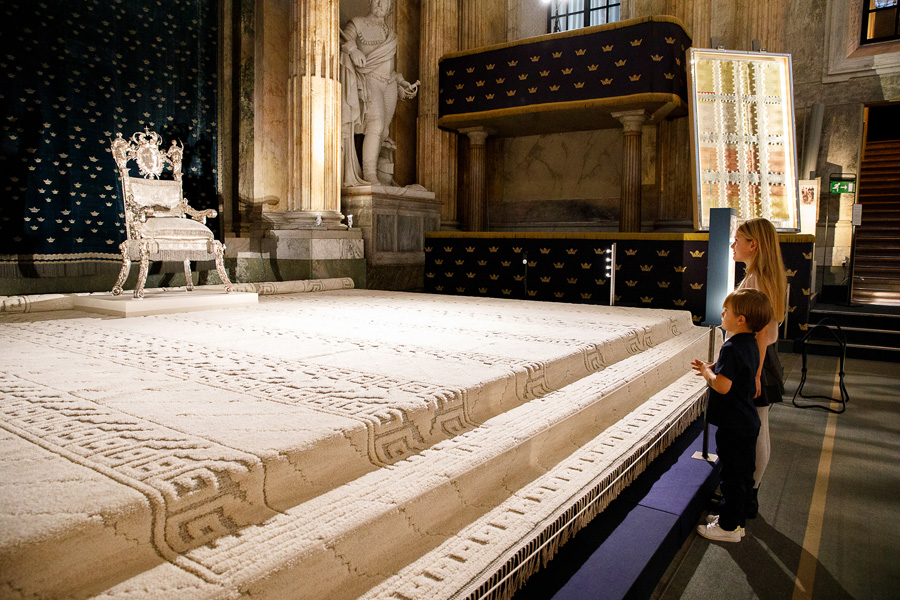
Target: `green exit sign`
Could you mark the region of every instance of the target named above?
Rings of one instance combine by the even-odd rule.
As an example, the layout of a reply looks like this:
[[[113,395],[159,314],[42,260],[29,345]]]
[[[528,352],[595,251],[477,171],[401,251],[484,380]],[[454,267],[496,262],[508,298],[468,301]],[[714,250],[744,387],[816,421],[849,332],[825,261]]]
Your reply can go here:
[[[830,192],[839,194],[846,193],[855,193],[855,181],[830,181]]]

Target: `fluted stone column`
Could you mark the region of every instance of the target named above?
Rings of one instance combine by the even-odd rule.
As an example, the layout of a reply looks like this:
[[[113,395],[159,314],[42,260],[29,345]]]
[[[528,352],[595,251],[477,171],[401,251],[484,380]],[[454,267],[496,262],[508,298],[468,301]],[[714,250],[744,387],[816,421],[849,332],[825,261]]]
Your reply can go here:
[[[457,176],[458,170],[456,133],[438,129],[439,101],[439,68],[438,61],[444,54],[458,50],[458,0],[421,0],[420,51],[419,75],[421,82],[418,104],[419,110],[417,125],[417,181],[427,189],[433,191],[442,204],[441,215],[441,229],[457,229],[459,225],[459,209],[457,199]]]
[[[339,73],[339,0],[318,0],[314,2],[291,2],[290,70],[288,84],[288,181],[287,200],[284,212],[269,211],[266,216],[279,229],[318,227],[342,229],[340,207],[340,154],[341,108]]]
[[[641,226],[641,144],[642,128],[647,116],[645,109],[632,111],[614,112],[610,114],[622,123],[624,133],[622,183],[622,190],[620,204],[620,232],[640,232]]]
[[[463,214],[463,223],[466,231],[484,231],[486,227],[486,158],[486,141],[490,131],[482,127],[474,127],[459,130],[468,136],[469,142],[468,158],[467,163],[465,204]]]

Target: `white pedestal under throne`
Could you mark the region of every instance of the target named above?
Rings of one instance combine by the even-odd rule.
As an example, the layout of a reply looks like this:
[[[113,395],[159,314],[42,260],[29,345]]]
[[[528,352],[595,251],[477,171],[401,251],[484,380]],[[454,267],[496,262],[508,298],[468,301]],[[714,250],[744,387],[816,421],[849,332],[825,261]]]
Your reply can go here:
[[[216,211],[211,209],[199,211],[189,206],[182,192],[182,166],[183,146],[174,141],[168,151],[164,153],[159,148],[161,136],[146,129],[143,133],[138,132],[126,141],[119,132],[111,144],[111,150],[119,171],[122,188],[127,238],[120,246],[124,263],[112,292],[116,297],[121,294],[133,260],[140,260],[140,270],[134,293],[134,298],[143,298],[149,261],[183,261],[188,291],[193,290],[190,262],[214,260],[217,272],[224,284],[227,293],[233,289],[224,267],[224,246],[205,224],[207,217],[216,217]],[[159,177],[167,163],[173,170],[173,180],[162,180]],[[132,160],[137,164],[141,177],[131,177],[127,163]]]

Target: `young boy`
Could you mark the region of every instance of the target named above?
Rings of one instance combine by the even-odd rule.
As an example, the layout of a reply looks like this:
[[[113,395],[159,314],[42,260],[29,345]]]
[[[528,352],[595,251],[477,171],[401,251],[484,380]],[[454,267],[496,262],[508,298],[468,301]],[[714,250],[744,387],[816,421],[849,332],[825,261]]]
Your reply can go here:
[[[719,517],[710,517],[706,523],[697,526],[698,533],[711,540],[737,542],[742,538],[745,521],[745,502],[754,482],[756,443],[761,423],[753,399],[755,392],[755,378],[760,359],[755,333],[763,329],[772,318],[773,310],[770,302],[765,294],[755,289],[744,288],[736,290],[727,296],[723,304],[721,327],[729,334],[722,346],[716,364],[698,360],[692,361],[692,368],[705,378],[710,389],[707,413],[708,421],[718,427],[715,438],[721,469],[720,473],[722,498]]]

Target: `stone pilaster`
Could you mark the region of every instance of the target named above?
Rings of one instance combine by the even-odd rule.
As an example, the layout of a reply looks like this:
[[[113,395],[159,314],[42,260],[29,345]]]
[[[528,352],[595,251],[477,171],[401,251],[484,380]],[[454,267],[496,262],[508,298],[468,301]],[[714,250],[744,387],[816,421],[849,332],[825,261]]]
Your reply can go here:
[[[340,207],[340,154],[341,108],[339,73],[339,0],[320,0],[316,2],[291,2],[290,72],[288,83],[288,188],[285,214],[281,216],[272,215],[278,223],[277,228],[301,228],[309,226],[323,226],[329,229],[343,229]]]
[[[482,127],[460,129],[460,133],[464,133],[468,136],[469,144],[466,177],[465,209],[463,213],[463,222],[466,231],[486,231],[486,165],[487,161],[486,148],[486,141],[490,132]]]
[[[646,110],[634,110],[632,111],[614,112],[610,115],[622,123],[624,135],[623,152],[622,189],[620,204],[620,232],[640,232],[641,228],[641,149],[642,127],[647,118]]]
[[[420,53],[420,75],[419,110],[417,125],[417,181],[427,189],[433,191],[442,204],[441,215],[442,228],[457,229],[459,225],[457,194],[457,134],[438,129],[439,99],[439,60],[444,54],[458,50],[458,0],[421,0]]]

